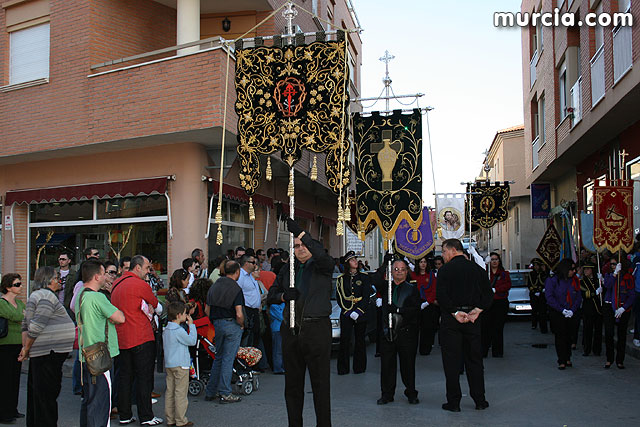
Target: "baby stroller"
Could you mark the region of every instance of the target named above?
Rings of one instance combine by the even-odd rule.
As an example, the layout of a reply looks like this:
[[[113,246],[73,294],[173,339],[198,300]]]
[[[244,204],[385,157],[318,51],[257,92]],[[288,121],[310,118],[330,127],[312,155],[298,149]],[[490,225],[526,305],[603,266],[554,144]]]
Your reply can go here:
[[[235,394],[249,395],[254,391],[259,389],[259,373],[251,369],[262,359],[262,352],[258,349],[254,347],[240,347],[234,362],[232,378],[232,383],[235,384]]]
[[[214,342],[215,332],[214,328],[207,316],[194,320],[197,332],[197,340],[195,348],[192,355],[192,361],[190,369],[190,377],[188,389],[189,394],[193,396],[198,396],[206,387],[209,378],[211,366],[215,357],[216,350]]]

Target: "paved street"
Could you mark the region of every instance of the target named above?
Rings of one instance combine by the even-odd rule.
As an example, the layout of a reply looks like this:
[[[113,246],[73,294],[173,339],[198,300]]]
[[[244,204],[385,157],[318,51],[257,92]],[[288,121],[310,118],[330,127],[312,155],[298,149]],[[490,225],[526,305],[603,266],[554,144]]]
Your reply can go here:
[[[379,359],[373,357],[374,345],[368,345],[369,363],[367,372],[362,375],[337,376],[335,363],[332,359],[332,389],[333,425],[338,426],[422,426],[426,425],[445,426],[471,425],[502,426],[576,426],[639,425],[638,393],[640,382],[640,361],[627,355],[626,370],[603,370],[604,358],[583,357],[580,350],[573,358],[574,368],[559,372],[556,368],[552,334],[542,335],[537,331],[531,331],[528,321],[510,321],[505,328],[505,359],[488,358],[485,362],[487,397],[491,407],[484,411],[476,411],[472,400],[466,396],[466,378],[462,383],[465,396],[461,404],[462,412],[455,414],[443,411],[440,406],[444,401],[444,377],[438,348],[429,356],[418,356],[417,376],[420,404],[414,406],[408,404],[402,393],[403,388],[398,388],[395,402],[384,406],[376,406],[376,400],[379,396]],[[283,396],[284,377],[266,374],[261,377],[261,388],[238,404],[226,405],[204,401],[203,396],[191,399],[187,415],[196,425],[219,426],[286,426],[286,413]],[[63,388],[59,401],[61,426],[78,426],[80,398],[71,394],[71,378],[63,378]],[[315,425],[310,385],[308,389],[305,411],[306,425]],[[24,412],[26,402],[26,375],[23,375],[19,409]],[[163,417],[163,398],[154,406],[155,414]],[[163,391],[164,375],[156,374],[157,391]],[[531,344],[547,344],[548,348],[534,348]]]

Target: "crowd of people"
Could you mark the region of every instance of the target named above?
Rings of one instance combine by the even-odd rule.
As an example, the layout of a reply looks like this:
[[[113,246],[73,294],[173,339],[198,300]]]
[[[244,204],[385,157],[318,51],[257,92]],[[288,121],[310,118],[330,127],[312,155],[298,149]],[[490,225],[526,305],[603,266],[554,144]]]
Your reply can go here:
[[[486,409],[483,357],[504,357],[504,333],[511,279],[498,253],[490,253],[485,263],[472,247],[468,253],[458,239],[445,240],[441,255],[409,260],[388,253],[375,273],[351,251],[337,261],[292,219],[286,225],[294,237],[294,283],[290,281],[289,253],[279,249],[237,248],[207,264],[203,249],[196,248],[170,276],[167,289],[146,256],[123,257],[117,265],[111,261],[100,262],[98,249],[86,248],[83,261],[74,271],[69,252],[58,255],[59,268],[41,267],[35,271],[33,288],[25,305],[18,297],[23,284],[20,274],[5,274],[1,281],[0,317],[7,319],[7,335],[0,339],[0,374],[5,380],[0,399],[0,423],[12,422],[24,415],[18,411],[21,361],[28,360],[26,421],[28,426],[57,425],[57,399],[61,390],[62,366],[67,358],[75,357],[72,385],[73,393],[82,396],[80,426],[105,426],[111,418],[118,418],[120,424],[160,425],[166,421],[154,414],[153,405],[160,394],[155,392],[154,371],[166,372],[165,413],[167,425],[192,426],[187,416],[189,378],[198,334],[215,334],[214,354],[204,400],[235,404],[243,399],[232,391],[233,364],[240,347],[255,347],[263,356],[253,369],[285,376],[285,396],[289,426],[302,426],[305,376],[310,376],[317,426],[331,426],[330,370],[332,278],[337,274],[335,294],[340,310],[340,340],[337,361],[337,375],[366,373],[367,365],[365,338],[369,317],[376,317],[376,352],[381,364],[379,406],[394,402],[398,365],[408,404],[419,403],[415,379],[416,356],[430,354],[438,336],[446,382],[445,411],[460,412],[460,375],[466,370],[472,399],[478,410]],[[605,255],[602,260],[585,255],[579,264],[565,258],[551,272],[540,259],[533,259],[527,280],[532,308],[532,328],[547,334],[549,320],[561,371],[572,366],[571,351],[577,349],[581,321],[583,356],[601,355],[603,330],[606,361],[603,367],[624,369],[625,346],[631,311],[635,310],[634,345],[640,346],[640,305],[633,302],[640,293],[640,249],[627,256]],[[295,318],[291,317],[290,303],[295,302]]]

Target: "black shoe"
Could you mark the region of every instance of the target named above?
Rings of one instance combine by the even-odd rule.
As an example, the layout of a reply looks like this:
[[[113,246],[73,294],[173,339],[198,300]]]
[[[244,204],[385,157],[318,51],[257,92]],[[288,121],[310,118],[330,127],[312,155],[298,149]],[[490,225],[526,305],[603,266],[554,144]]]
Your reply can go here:
[[[537,329],[537,326],[532,325],[531,328],[533,330]]]
[[[460,412],[461,410],[459,404],[445,403],[442,404],[442,409],[453,412]]]
[[[374,356],[375,357],[380,357],[380,352],[376,352]]]
[[[0,424],[14,424],[16,420],[16,418],[2,418],[4,419],[0,419]]]
[[[349,371],[345,371],[347,372],[338,372],[338,375],[345,375],[349,374]]]
[[[394,401],[394,398],[392,397],[390,398],[382,397],[378,399],[377,402],[378,405],[383,405]]]
[[[409,405],[410,404],[417,404],[419,403],[419,399],[416,397],[412,398],[408,398]]]
[[[16,412],[15,417],[18,418],[24,418],[25,416],[26,415],[19,412]]]
[[[478,403],[476,403],[475,409],[478,410],[483,410],[489,407],[489,404],[486,400]]]
[[[492,357],[495,358],[502,358],[504,357],[503,354],[493,354]]]
[[[625,369],[625,367],[622,363],[618,363],[616,364],[618,368],[619,369]]]
[[[605,369],[609,369],[611,367],[611,363],[607,362],[604,366]]]

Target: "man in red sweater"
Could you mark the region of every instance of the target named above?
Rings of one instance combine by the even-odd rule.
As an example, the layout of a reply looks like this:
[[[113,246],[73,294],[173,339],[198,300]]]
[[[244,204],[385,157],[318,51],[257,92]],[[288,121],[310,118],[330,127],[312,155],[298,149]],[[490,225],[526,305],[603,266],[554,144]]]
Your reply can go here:
[[[117,406],[120,419],[120,425],[130,424],[136,421],[131,409],[131,396],[134,379],[136,380],[136,394],[138,413],[141,425],[159,425],[163,423],[163,419],[153,416],[151,396],[153,386],[154,364],[156,353],[156,346],[150,316],[158,302],[149,285],[144,279],[150,270],[150,261],[142,255],[136,255],[131,259],[129,271],[125,272],[112,287],[111,303],[125,314],[126,322],[116,326],[120,350],[119,360],[120,372],[119,377],[118,402]]]

